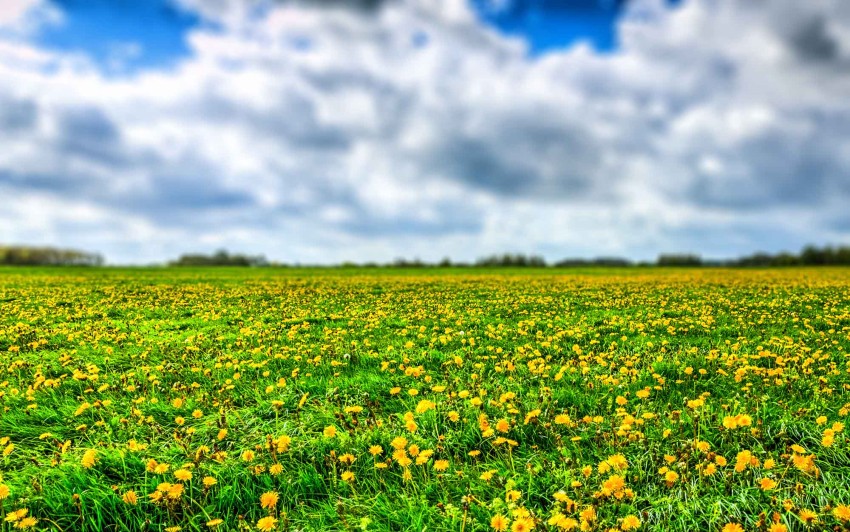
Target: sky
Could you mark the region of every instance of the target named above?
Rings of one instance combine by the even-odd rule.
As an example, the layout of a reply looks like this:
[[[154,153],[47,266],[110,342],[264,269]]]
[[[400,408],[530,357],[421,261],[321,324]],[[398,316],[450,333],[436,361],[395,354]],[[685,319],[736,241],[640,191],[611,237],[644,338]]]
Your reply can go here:
[[[647,261],[662,253],[695,253],[721,259],[761,251],[796,251],[806,244],[850,244],[850,2],[843,0],[105,0],[1,0],[0,5],[0,199],[0,243],[50,245],[102,252],[112,264],[162,262],[186,252],[212,252],[221,248],[290,263],[391,261],[397,258],[474,260],[497,252],[539,254],[552,261],[569,257],[618,256]]]

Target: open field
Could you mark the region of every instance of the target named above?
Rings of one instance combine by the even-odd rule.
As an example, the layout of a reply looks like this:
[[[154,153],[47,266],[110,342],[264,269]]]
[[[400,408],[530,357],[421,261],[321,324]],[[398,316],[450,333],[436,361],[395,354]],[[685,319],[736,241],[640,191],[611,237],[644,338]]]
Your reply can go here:
[[[0,529],[94,530],[599,530],[719,531],[850,530],[850,448],[844,425],[850,412],[850,269],[733,270],[457,271],[3,269],[0,278]]]

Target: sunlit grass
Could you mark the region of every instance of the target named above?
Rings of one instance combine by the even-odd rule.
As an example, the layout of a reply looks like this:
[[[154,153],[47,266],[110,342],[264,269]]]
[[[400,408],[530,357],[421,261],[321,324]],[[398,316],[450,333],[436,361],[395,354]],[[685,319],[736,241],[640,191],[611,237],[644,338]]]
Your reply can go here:
[[[0,272],[0,513],[0,530],[418,530],[737,530],[842,530],[850,521],[850,451],[844,428],[850,409],[847,351],[850,346],[850,269],[728,270],[467,271],[269,270],[6,270]]]

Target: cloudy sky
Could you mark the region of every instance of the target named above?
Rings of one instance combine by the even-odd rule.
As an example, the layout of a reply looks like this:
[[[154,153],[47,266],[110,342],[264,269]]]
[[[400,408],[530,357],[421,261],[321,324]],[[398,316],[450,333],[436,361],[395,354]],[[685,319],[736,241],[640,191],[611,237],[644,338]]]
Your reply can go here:
[[[100,251],[113,263],[163,261],[185,252],[225,248],[288,262],[387,261],[397,257],[466,260],[506,251],[542,254],[549,259],[614,255],[649,260],[661,252],[697,252],[716,259],[757,251],[797,250],[806,243],[850,243],[850,2],[843,0],[299,0],[1,0],[0,17],[0,243],[48,244]]]

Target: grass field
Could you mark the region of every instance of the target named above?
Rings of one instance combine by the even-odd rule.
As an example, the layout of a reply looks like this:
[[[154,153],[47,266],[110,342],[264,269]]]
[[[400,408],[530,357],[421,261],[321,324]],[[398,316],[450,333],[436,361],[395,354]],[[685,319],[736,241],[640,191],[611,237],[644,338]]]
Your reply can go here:
[[[717,531],[850,530],[850,449],[844,425],[850,412],[850,269],[731,270],[459,271],[0,269],[0,530],[354,530],[467,531],[590,530]]]

